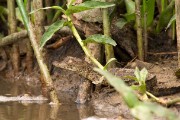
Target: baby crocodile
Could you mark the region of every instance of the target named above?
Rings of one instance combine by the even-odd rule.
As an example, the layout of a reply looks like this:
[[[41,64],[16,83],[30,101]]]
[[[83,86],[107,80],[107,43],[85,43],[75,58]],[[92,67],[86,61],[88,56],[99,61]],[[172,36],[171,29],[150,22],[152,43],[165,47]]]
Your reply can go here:
[[[93,70],[93,65],[90,64],[78,58],[67,56],[64,60],[60,62],[56,61],[53,62],[53,65],[60,68],[68,70],[73,71],[82,76],[92,81],[92,83],[97,84],[102,84],[107,85],[107,83],[104,77],[99,74]],[[124,78],[124,76],[134,76],[134,69],[115,68],[114,68],[112,68],[108,71],[115,75],[121,78],[129,85],[136,84],[135,81],[130,79]],[[150,90],[155,86],[156,86],[157,81],[155,75],[149,74],[147,80],[146,79],[147,89]]]

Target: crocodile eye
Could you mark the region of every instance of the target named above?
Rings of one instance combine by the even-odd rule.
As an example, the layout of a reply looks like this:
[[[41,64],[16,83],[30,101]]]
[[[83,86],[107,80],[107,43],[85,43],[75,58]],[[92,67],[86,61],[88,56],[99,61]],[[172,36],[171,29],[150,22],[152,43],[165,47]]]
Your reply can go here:
[[[91,69],[90,67],[87,68],[89,72]]]

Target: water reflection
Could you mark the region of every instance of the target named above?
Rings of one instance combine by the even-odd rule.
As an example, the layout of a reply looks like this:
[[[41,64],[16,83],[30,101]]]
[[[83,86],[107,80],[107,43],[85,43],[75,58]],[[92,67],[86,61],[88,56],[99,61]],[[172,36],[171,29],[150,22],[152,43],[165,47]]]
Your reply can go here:
[[[22,102],[24,101],[18,102],[0,102],[0,120],[80,120],[85,117],[88,117],[94,115],[94,113],[91,105],[78,105],[74,102],[75,100],[74,96],[73,98],[74,93],[73,95],[68,92],[67,93],[60,92],[58,93],[62,93],[59,96],[62,103],[59,107],[50,105],[50,104],[42,102],[43,103],[29,103],[26,100],[23,104]],[[41,89],[36,86],[31,87],[24,85],[24,80],[23,80],[16,82],[9,82],[5,80],[0,80],[0,96],[15,97],[23,95],[29,93],[29,92],[35,97],[39,96],[41,94],[40,90]],[[69,99],[72,98],[74,99]]]
[[[76,104],[62,104],[59,108],[56,106],[52,106],[47,103],[39,104],[31,103],[33,104],[24,104],[16,102],[8,102],[4,103],[0,103],[0,120],[79,120],[79,114],[78,110],[76,106]]]

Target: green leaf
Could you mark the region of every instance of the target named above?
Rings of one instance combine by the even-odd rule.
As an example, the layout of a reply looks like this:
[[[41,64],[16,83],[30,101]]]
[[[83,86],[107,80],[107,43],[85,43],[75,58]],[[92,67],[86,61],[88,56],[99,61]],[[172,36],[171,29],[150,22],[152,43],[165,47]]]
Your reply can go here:
[[[64,26],[65,21],[61,20],[59,20],[57,21],[51,25],[43,35],[41,40],[40,43],[40,49],[42,49],[42,48],[45,44],[53,35],[53,34]]]
[[[22,0],[16,0],[16,1],[18,5],[19,10],[21,14],[23,21],[24,24],[26,29],[29,31],[29,18],[25,8],[24,4]]]
[[[145,83],[146,79],[148,75],[148,72],[146,68],[143,68],[140,72],[140,80]]]
[[[84,43],[95,42],[105,44],[109,44],[115,46],[117,45],[115,41],[111,38],[107,36],[99,34],[96,34],[92,35],[87,38],[85,38],[87,39],[83,41]]]
[[[98,8],[106,8],[115,6],[115,4],[108,2],[93,1],[86,1],[78,5],[74,6],[68,6],[70,7],[66,10],[65,14],[69,15],[73,13],[81,12],[87,10]]]
[[[173,23],[176,21],[176,15],[174,14],[170,20],[166,28],[166,31],[172,24]]]
[[[125,4],[127,13],[123,15],[126,19],[128,22],[135,20],[135,2],[131,0],[125,0]]]
[[[23,21],[21,14],[18,8],[14,9],[16,10],[16,18],[23,24],[24,24]]]
[[[147,13],[146,12],[147,15],[147,26],[148,28],[151,24],[152,25],[154,19],[155,7],[155,0],[149,0],[146,2],[147,6],[147,11],[146,9]]]
[[[62,7],[58,6],[52,6],[52,9],[54,9],[62,11],[64,14],[65,11]]]
[[[72,4],[77,0],[70,0],[67,5],[67,7],[68,9],[71,5],[72,7]]]
[[[126,9],[128,14],[135,13],[135,2],[131,0],[125,0]]]
[[[141,9],[142,21],[142,25],[144,25],[144,15],[146,15],[146,23],[147,27],[151,25],[153,21],[154,16],[155,4],[155,0],[145,0],[146,2],[143,1],[144,4],[143,5]],[[135,19],[135,5],[134,1],[130,0],[125,0],[125,2],[127,13],[123,15],[126,19],[128,21],[126,22],[134,21]]]
[[[156,32],[158,33],[162,31],[168,24],[173,15],[173,10],[175,7],[174,8],[175,4],[175,0],[172,0],[171,2],[166,8],[160,15],[158,23],[156,28]]]
[[[123,15],[126,19],[128,22],[136,20],[135,19],[135,13],[131,13],[129,14],[127,13]]]
[[[113,61],[114,61],[118,60],[116,58],[112,58],[109,60],[108,61],[104,67],[103,70],[107,70],[108,65]]]
[[[119,29],[121,29],[129,22],[125,20],[126,19],[121,18],[120,19],[119,18],[115,24]]]
[[[98,68],[95,68],[93,69],[102,75],[105,76],[105,77],[110,84],[123,96],[123,98],[128,106],[131,108],[132,108],[140,103],[139,102],[139,101],[133,92],[131,88],[126,85],[122,79],[115,76],[108,72],[109,71],[102,70]]]
[[[145,3],[143,0],[143,5],[141,10],[142,16],[142,24],[144,27],[144,17],[146,14],[146,26],[149,27],[153,22],[154,18],[155,4],[155,0],[145,0]]]
[[[140,72],[138,68],[139,67],[136,67],[134,73],[138,81],[139,82],[140,82],[141,76],[140,77]]]
[[[135,71],[134,73],[136,77],[139,84],[138,88],[139,87],[138,89],[140,93],[141,92],[143,95],[146,91],[146,85],[145,81],[147,77],[148,73],[148,72],[144,67],[140,72],[139,70],[136,66]]]
[[[7,8],[3,7],[5,6],[0,6],[0,17],[2,21],[6,24],[7,24],[7,20],[5,16],[9,13],[8,12]]]
[[[65,12],[65,11],[62,7],[58,6],[52,6],[50,7],[40,8],[29,13],[30,14],[32,14],[40,10],[51,9],[55,9],[63,12],[64,14]]]
[[[8,12],[7,8],[3,6],[0,6],[0,14],[7,14]]]
[[[138,87],[140,86],[135,85],[131,85],[131,88],[134,90],[138,90],[138,92],[140,88]]]
[[[167,118],[169,120],[179,120],[179,117],[170,110],[167,109],[157,104],[148,102],[144,103],[140,102],[142,103],[138,105],[131,109],[131,112],[133,116],[141,120],[153,120],[156,118],[152,116],[155,115],[160,117],[164,117],[164,119]]]

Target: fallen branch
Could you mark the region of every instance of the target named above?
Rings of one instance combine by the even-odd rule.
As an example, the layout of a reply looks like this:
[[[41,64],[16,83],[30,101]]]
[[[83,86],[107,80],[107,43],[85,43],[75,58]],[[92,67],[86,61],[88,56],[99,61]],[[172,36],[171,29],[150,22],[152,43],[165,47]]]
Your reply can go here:
[[[0,40],[0,47],[1,47],[14,43],[27,37],[29,36],[27,36],[27,32],[28,31],[24,30],[20,32],[13,33],[1,39]]]
[[[1,47],[12,44],[20,40],[23,40],[24,38],[28,38],[28,35],[26,30],[22,30],[22,31],[11,34],[1,39],[0,40],[0,47]],[[71,35],[72,35],[72,33],[68,27],[64,27],[57,33],[63,33],[64,34],[65,33]],[[46,29],[47,31],[48,26],[44,28]]]

